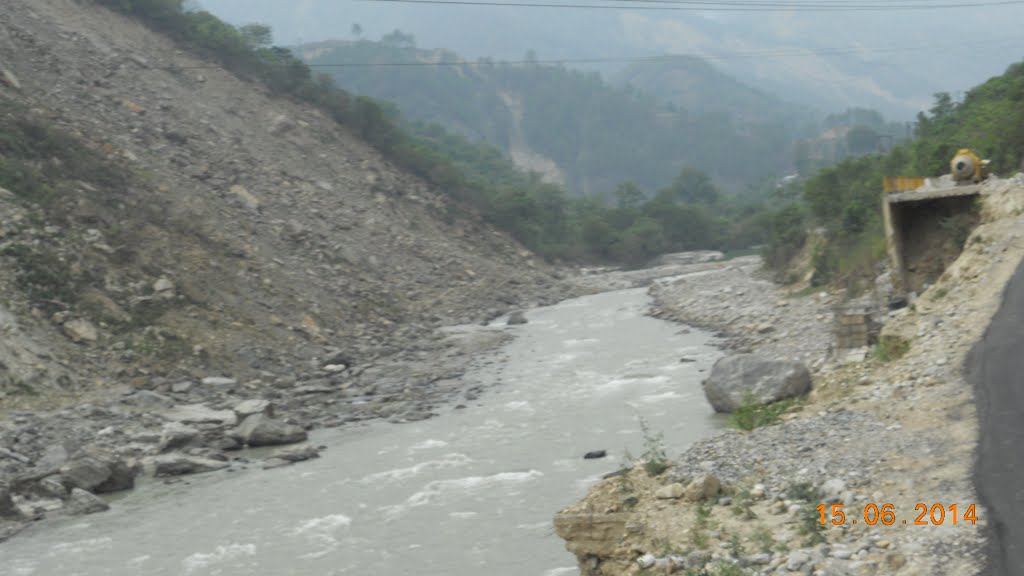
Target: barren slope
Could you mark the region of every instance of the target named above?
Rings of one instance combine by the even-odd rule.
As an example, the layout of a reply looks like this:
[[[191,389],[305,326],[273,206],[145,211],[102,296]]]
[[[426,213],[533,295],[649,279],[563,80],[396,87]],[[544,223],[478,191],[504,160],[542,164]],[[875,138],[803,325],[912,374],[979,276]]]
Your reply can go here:
[[[31,386],[55,385],[54,375],[70,365],[72,376],[99,376],[106,380],[166,373],[178,367],[192,374],[287,372],[324,351],[322,345],[338,346],[352,361],[376,357],[440,324],[481,320],[526,294],[538,299],[552,283],[549,273],[515,242],[471,217],[462,217],[442,193],[395,169],[375,151],[315,109],[268,96],[266,90],[199,59],[142,25],[89,3],[64,0],[14,0],[0,4],[0,66],[13,73],[18,83],[0,84],[6,114],[61,128],[135,173],[124,187],[84,181],[68,186],[47,206],[9,195],[0,196],[0,245],[44,248],[58,257],[79,289],[89,291],[88,303],[39,303],[13,282],[25,261],[0,256],[0,282],[8,306],[23,327],[36,341],[6,337],[0,353],[22,357],[21,369],[40,368]],[[79,318],[100,328],[95,343],[71,344],[59,326]]]

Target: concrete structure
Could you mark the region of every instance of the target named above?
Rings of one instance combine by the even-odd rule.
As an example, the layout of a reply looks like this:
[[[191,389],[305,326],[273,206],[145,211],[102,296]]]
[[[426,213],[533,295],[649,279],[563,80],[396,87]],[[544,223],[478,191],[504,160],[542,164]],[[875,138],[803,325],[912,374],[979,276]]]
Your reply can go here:
[[[933,283],[959,254],[961,246],[951,246],[950,231],[944,224],[958,218],[965,222],[977,218],[976,200],[982,189],[982,185],[960,185],[940,188],[925,187],[910,191],[903,191],[885,194],[883,201],[883,218],[888,251],[892,264],[894,285],[897,293],[921,292],[925,285]]]
[[[870,304],[858,303],[837,307],[834,312],[835,322],[834,332],[836,340],[836,352],[841,357],[845,356],[854,351],[867,349],[877,343],[881,326],[873,318],[873,310]]]

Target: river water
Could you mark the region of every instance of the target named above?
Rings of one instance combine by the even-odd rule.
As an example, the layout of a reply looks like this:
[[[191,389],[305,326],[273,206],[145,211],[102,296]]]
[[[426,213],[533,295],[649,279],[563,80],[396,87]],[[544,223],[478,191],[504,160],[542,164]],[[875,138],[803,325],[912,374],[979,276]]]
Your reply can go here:
[[[565,576],[577,574],[575,562],[551,527],[554,513],[583,496],[589,486],[621,464],[626,450],[637,456],[644,451],[639,417],[663,435],[671,455],[722,425],[704,399],[699,382],[718,355],[708,334],[643,316],[649,300],[643,288],[588,296],[527,312],[528,325],[491,328],[515,331],[518,337],[500,351],[497,362],[478,362],[465,378],[495,384],[465,409],[448,411],[433,419],[409,424],[378,424],[363,429],[318,432],[312,441],[329,446],[320,459],[277,470],[207,474],[189,478],[188,484],[150,482],[113,501],[109,512],[37,526],[0,546],[0,573],[4,576],[252,576],[412,575],[421,576]],[[585,451],[607,449],[606,459],[583,460]]]

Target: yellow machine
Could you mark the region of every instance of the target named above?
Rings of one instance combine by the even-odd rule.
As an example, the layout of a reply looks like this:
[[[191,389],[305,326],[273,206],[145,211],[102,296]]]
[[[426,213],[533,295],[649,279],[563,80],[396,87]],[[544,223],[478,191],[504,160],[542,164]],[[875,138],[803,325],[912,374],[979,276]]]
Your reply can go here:
[[[957,184],[978,183],[986,179],[989,175],[988,168],[989,160],[983,160],[971,150],[966,148],[959,150],[950,163],[952,177]]]

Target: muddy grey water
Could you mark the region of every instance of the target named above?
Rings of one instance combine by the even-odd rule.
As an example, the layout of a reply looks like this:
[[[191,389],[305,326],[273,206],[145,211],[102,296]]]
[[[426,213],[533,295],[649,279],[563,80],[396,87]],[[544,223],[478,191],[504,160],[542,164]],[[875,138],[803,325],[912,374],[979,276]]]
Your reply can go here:
[[[528,325],[491,328],[512,331],[518,336],[497,354],[498,361],[473,368],[466,378],[495,384],[464,410],[450,410],[429,421],[317,433],[313,442],[329,446],[320,459],[277,470],[209,474],[190,478],[190,485],[150,483],[114,501],[111,511],[34,528],[0,546],[0,575],[23,576],[176,575],[189,576],[474,575],[547,576],[576,574],[575,561],[551,528],[554,513],[581,497],[600,476],[617,468],[627,448],[634,456],[644,452],[638,417],[646,418],[652,430],[662,432],[671,453],[720,427],[701,392],[700,381],[718,355],[707,334],[643,316],[649,300],[644,290],[629,290],[584,297],[528,312]],[[608,459],[582,460],[585,451],[607,449]]]

